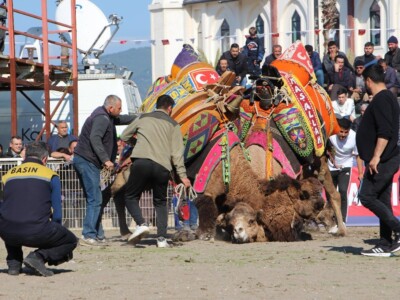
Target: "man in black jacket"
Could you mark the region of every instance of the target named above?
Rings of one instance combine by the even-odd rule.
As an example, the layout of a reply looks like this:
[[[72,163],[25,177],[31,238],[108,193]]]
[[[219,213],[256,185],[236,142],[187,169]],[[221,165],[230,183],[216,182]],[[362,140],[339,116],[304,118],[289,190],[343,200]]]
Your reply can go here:
[[[399,148],[397,144],[398,139],[399,117],[399,106],[395,97],[386,87],[384,81],[384,71],[381,65],[376,64],[366,68],[363,73],[367,89],[372,93],[373,98],[366,110],[357,132],[356,139],[357,147],[360,157],[366,163],[366,169],[364,174],[359,196],[361,203],[378,217],[380,221],[380,241],[375,247],[369,250],[362,250],[361,255],[387,257],[392,256],[392,253],[400,250],[400,222],[393,214],[391,203],[391,196],[393,176],[399,169],[400,158],[399,155]]]
[[[131,123],[137,116],[120,115],[121,111],[121,100],[118,96],[110,95],[106,97],[103,106],[96,108],[85,122],[80,134],[78,144],[75,149],[74,153],[73,164],[81,181],[84,190],[86,195],[86,214],[84,219],[81,243],[84,245],[99,245],[105,241],[104,232],[101,225],[101,219],[100,214],[102,199],[100,184],[100,171],[103,167],[111,171],[114,167],[114,163],[117,152],[117,138],[115,125],[125,125]]]
[[[348,92],[352,93],[354,89],[353,86],[354,78],[353,74],[351,70],[345,66],[345,57],[339,54],[335,58],[335,64],[334,69],[328,72],[328,91],[332,100],[337,100],[337,93],[343,86]]]
[[[389,66],[395,69],[397,73],[396,72],[399,83],[400,81],[400,49],[398,46],[398,39],[394,36],[390,36],[387,42],[389,51],[385,54],[384,58],[388,66]]]
[[[230,72],[231,71],[235,72],[236,76],[236,85],[240,85],[242,81],[245,77],[247,73],[247,57],[239,52],[239,46],[237,43],[233,43],[229,51],[224,52],[220,58],[220,60],[225,58],[228,62]],[[219,67],[217,67],[217,72],[219,72]]]
[[[22,158],[21,153],[23,149],[23,145],[22,138],[19,136],[12,136],[10,140],[10,142],[8,150],[5,155],[5,157],[14,158]]]

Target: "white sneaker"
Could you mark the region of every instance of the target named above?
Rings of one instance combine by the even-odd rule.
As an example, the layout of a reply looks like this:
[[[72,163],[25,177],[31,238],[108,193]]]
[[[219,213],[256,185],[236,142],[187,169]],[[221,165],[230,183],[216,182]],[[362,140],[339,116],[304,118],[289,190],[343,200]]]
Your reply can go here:
[[[136,244],[145,236],[150,232],[149,228],[146,224],[142,224],[144,225],[137,226],[134,232],[130,235],[127,242],[135,245]]]
[[[80,245],[85,246],[101,246],[101,245],[97,239],[89,238],[85,238],[83,235],[80,240]]]
[[[157,247],[160,248],[169,248],[171,247],[168,243],[166,239],[163,237],[158,237],[157,240]]]

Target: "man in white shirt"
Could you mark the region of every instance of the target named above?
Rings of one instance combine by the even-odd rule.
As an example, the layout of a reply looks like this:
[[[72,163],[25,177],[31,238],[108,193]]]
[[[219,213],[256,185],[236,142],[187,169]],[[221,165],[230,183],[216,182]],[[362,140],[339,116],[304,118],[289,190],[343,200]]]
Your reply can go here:
[[[344,88],[340,88],[337,93],[337,100],[331,102],[334,110],[335,115],[340,115],[340,117],[349,119],[352,123],[354,121],[356,117],[355,112],[355,107],[354,100],[350,98],[347,97],[347,90]]]
[[[359,179],[361,180],[363,174],[362,169],[362,161],[358,157],[358,153],[356,145],[356,133],[350,129],[351,125],[351,120],[344,118],[338,119],[340,129],[339,133],[330,137],[329,140],[331,147],[331,151],[329,151],[329,157],[328,164],[334,185],[337,187],[341,196],[341,210],[344,222],[346,220],[348,203],[347,202],[347,192],[351,174],[351,170],[353,166],[353,158],[357,156],[357,164],[359,172]]]

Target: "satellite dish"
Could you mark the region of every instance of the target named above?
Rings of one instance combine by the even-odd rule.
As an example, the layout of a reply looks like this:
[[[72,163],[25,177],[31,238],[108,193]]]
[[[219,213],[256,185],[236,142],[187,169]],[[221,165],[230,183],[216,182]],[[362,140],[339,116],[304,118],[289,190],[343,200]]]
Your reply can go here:
[[[109,26],[109,21],[100,9],[94,4],[88,0],[76,0],[77,39],[77,47],[81,52],[86,53],[89,51],[102,53],[107,45],[112,36],[111,30]],[[57,7],[55,17],[56,21],[66,24],[71,24],[71,0],[62,0]],[[72,33],[64,33],[63,36],[68,43],[71,43]],[[68,28],[58,25],[57,26],[59,30],[65,30]]]

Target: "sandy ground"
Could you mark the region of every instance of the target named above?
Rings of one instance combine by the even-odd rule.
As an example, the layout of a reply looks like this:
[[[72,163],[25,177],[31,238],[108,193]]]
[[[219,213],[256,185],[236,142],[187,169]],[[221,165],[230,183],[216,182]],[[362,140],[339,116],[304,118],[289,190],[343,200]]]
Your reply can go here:
[[[336,238],[322,231],[313,233],[313,240],[304,242],[286,243],[259,243],[238,245],[222,241],[209,242],[195,241],[178,245],[168,249],[158,249],[151,235],[135,248],[116,239],[117,232],[107,232],[107,236],[112,238],[108,246],[100,247],[80,246],[74,251],[74,260],[52,269],[56,275],[47,278],[31,275],[25,267],[24,272],[17,277],[7,275],[5,259],[6,253],[2,242],[0,248],[0,299],[204,299],[378,299],[398,299],[400,291],[400,255],[389,258],[372,258],[359,255],[362,248],[369,248],[377,242],[378,228],[374,227],[348,228],[348,237]],[[24,249],[24,255],[28,254],[29,249]]]

